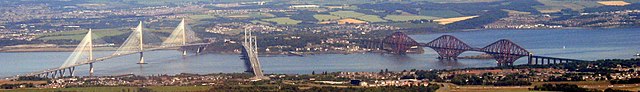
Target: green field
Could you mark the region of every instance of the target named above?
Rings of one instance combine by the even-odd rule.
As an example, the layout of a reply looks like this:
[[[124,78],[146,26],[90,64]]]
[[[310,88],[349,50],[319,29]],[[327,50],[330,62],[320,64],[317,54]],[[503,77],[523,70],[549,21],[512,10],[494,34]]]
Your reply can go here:
[[[175,92],[196,91],[205,91],[211,89],[211,87],[209,86],[154,86],[152,87],[139,88],[137,87],[92,87],[72,88],[64,88],[52,89],[54,88],[48,89],[26,89],[8,90],[4,91],[4,90],[1,92],[56,92],[61,91],[70,92],[68,91],[75,92],[137,92],[141,90],[141,89],[144,90],[149,89],[154,92]]]
[[[376,15],[363,15],[365,16],[355,17],[358,19],[370,22],[387,22],[387,21],[383,19]]]
[[[354,18],[366,15],[366,14],[361,13],[353,11],[337,11],[333,12],[330,12],[331,15],[333,15],[345,18]]]
[[[269,13],[253,12],[252,13],[244,14],[236,15],[232,15],[226,16],[224,17],[233,18],[265,18],[274,17],[276,16],[270,13]]]
[[[316,20],[323,21],[335,20],[340,19],[340,17],[331,15],[319,14],[315,14],[317,15],[313,15],[313,16]]]
[[[369,22],[387,22],[387,20],[385,20],[376,15],[368,15],[366,14],[353,11],[336,11],[334,12],[330,12],[331,15],[338,16],[344,18],[353,18]]]
[[[548,13],[554,11],[567,8],[577,11],[581,11],[585,8],[596,7],[603,6],[594,1],[590,1],[574,0],[576,1],[568,0],[536,0],[539,2],[545,5],[543,6],[537,6],[533,8],[535,8],[539,11]]]
[[[76,30],[78,31],[59,32],[51,33],[41,34],[36,37],[37,38],[41,40],[82,40],[88,31],[89,30]],[[93,30],[93,39],[100,39],[104,37],[107,37],[121,35],[129,32],[128,30],[110,29],[100,29],[96,30]]]
[[[266,22],[258,20],[254,20],[250,21],[251,23],[258,24],[271,24],[268,22]]]
[[[280,17],[278,18],[262,19],[262,21],[275,22],[276,24],[283,25],[294,25],[302,22],[298,20],[294,20],[287,17]]]
[[[432,20],[437,19],[440,17],[424,16],[408,15],[388,15],[385,17],[383,18],[388,20],[395,21],[402,21],[417,20],[423,20],[421,19]]]

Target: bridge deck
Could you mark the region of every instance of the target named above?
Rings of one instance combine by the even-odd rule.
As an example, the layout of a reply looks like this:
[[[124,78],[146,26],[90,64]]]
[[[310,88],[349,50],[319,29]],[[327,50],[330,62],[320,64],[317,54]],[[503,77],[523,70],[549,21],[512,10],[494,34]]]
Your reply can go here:
[[[89,60],[84,63],[74,65],[66,67],[54,68],[52,68],[41,71],[34,72],[23,75],[24,76],[33,76],[41,74],[46,74],[44,73],[52,72],[65,69],[72,67],[81,66],[79,65],[84,65],[97,62],[103,61],[109,59],[123,56],[140,53],[141,52],[146,52],[151,51],[162,50],[167,48],[180,47],[189,46],[206,45],[211,43],[194,43],[192,44],[183,45],[169,46],[164,46],[153,48],[147,49],[143,51],[140,51],[129,53],[114,55],[113,55],[97,58],[93,60]],[[16,79],[20,76],[14,76],[16,77],[7,78],[10,79]]]

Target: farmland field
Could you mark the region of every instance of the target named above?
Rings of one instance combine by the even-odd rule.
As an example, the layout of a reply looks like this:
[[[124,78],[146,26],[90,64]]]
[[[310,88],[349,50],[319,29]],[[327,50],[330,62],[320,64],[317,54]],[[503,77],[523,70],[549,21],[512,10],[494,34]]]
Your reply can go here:
[[[346,18],[346,17],[353,18],[366,15],[366,14],[361,13],[353,11],[338,11],[334,12],[330,12],[331,15],[333,15],[341,17]]]
[[[358,24],[367,23],[367,22],[359,20],[348,18],[347,19],[343,19],[339,20],[338,24]]]
[[[541,12],[546,13],[556,12],[562,9],[568,8],[574,10],[578,11],[582,11],[582,9],[586,8],[603,6],[594,1],[577,1],[565,0],[567,1],[559,0],[536,0],[539,2],[545,5],[543,6],[535,6],[536,9]]]
[[[232,18],[264,18],[275,17],[275,15],[269,13],[265,13],[253,12],[254,13],[243,14],[237,15],[233,15],[227,16],[225,17]]]
[[[383,19],[376,15],[363,15],[365,16],[355,17],[358,19],[370,22],[387,22],[387,21]]]
[[[526,12],[513,10],[503,9],[500,10],[510,13],[508,14],[526,14],[524,15],[528,14],[531,14],[531,12]]]
[[[82,40],[82,39],[86,34],[88,30],[79,30],[75,31],[61,32],[42,34],[35,38],[37,38],[43,40]],[[126,33],[130,31],[125,30],[113,29],[99,29],[97,30],[93,30],[93,39],[100,39],[104,37],[107,37],[121,35]]]
[[[283,25],[294,25],[302,22],[298,20],[294,20],[287,17],[280,17],[278,18],[262,19],[262,21],[275,22],[276,24]]]
[[[610,6],[624,6],[630,4],[630,3],[623,1],[598,1],[599,4]]]
[[[320,21],[322,21],[335,20],[340,19],[340,17],[331,15],[319,14],[315,14],[317,15],[313,15],[314,18]]]
[[[479,16],[467,16],[463,17],[458,17],[452,18],[438,19],[433,21],[438,22],[438,24],[444,25],[456,22],[465,20],[477,17]]]

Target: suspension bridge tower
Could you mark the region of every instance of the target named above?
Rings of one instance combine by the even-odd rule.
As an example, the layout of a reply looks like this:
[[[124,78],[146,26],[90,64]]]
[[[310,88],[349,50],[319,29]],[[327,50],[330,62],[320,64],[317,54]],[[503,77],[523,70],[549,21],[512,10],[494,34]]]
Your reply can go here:
[[[250,28],[245,28],[244,33],[244,41],[242,45],[243,45],[243,54],[242,59],[246,60],[245,61],[245,65],[247,69],[247,72],[250,72],[254,74],[255,76],[251,79],[260,80],[265,79],[269,79],[269,78],[264,76],[258,57],[257,45],[256,36],[253,36],[252,31],[256,29],[252,27],[248,27]]]

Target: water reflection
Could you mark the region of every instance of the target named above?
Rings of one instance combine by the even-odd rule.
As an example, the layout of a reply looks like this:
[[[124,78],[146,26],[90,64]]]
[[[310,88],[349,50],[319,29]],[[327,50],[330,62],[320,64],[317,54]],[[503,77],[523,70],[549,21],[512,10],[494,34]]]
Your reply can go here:
[[[403,64],[406,62],[408,62],[417,61],[417,60],[407,55],[403,55],[391,54],[386,54],[382,56],[390,57],[386,59],[389,59],[391,61],[395,61],[396,63]]]
[[[465,66],[465,65],[459,62],[457,61],[459,60],[444,59],[439,59],[436,64],[443,66],[456,67],[460,67]]]

